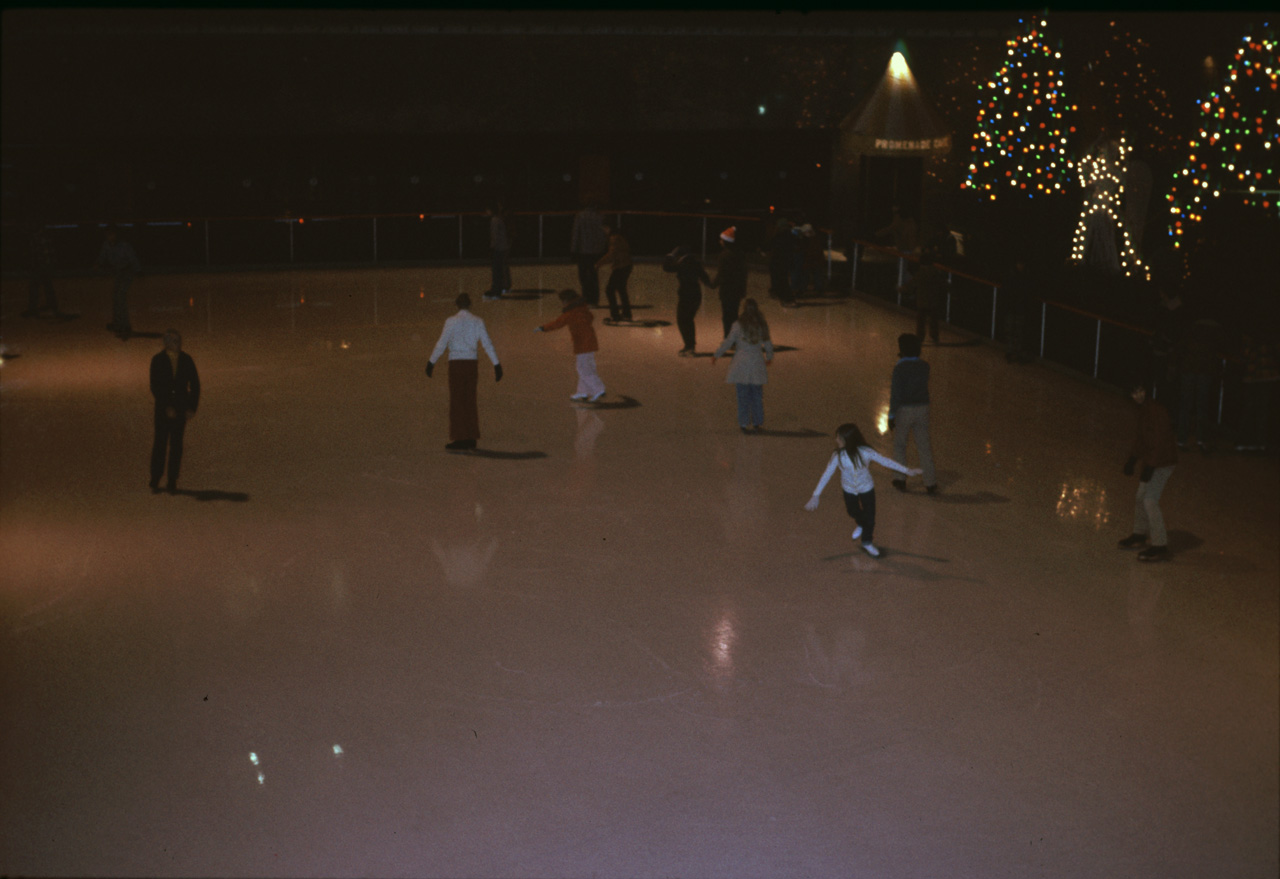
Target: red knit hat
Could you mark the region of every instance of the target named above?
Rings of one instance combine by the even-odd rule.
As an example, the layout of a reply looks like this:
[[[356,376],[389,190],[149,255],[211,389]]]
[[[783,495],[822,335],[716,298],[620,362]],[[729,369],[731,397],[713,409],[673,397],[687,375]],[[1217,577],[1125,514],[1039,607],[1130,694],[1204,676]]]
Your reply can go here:
[[[735,242],[736,234],[736,226],[730,226],[720,234],[720,238],[724,241],[731,243]]]

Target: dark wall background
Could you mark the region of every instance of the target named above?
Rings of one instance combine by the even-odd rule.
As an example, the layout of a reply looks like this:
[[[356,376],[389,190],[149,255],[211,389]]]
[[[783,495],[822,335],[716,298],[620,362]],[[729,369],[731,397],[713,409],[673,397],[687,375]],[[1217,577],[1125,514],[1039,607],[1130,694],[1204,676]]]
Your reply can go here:
[[[38,215],[65,218],[332,211],[355,212],[476,209],[497,196],[513,207],[576,208],[585,156],[608,161],[611,203],[628,208],[758,207],[781,203],[822,216],[832,128],[869,96],[895,47],[904,47],[921,87],[954,130],[957,152],[968,148],[975,82],[992,74],[1018,24],[1016,12],[943,13],[471,13],[307,11],[213,11],[9,10],[4,16],[3,87],[4,213],[10,223]],[[1170,92],[1195,101],[1204,50],[1227,54],[1248,22],[1246,16],[1134,16],[1153,48],[1149,62],[1164,70]],[[1051,25],[1081,64],[1097,50],[1099,15],[1056,15]]]

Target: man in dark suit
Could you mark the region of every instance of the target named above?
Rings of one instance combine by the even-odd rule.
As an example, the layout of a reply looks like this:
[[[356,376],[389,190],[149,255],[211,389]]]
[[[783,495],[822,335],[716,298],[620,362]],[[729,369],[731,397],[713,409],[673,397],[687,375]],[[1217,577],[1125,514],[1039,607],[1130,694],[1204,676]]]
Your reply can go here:
[[[150,486],[153,493],[160,492],[159,481],[165,469],[167,451],[168,463],[166,491],[175,494],[181,461],[186,420],[196,412],[200,393],[200,382],[193,359],[182,351],[181,336],[177,330],[168,329],[163,337],[164,349],[153,357],[150,366],[150,387],[155,400],[154,420],[155,428],[151,459]]]

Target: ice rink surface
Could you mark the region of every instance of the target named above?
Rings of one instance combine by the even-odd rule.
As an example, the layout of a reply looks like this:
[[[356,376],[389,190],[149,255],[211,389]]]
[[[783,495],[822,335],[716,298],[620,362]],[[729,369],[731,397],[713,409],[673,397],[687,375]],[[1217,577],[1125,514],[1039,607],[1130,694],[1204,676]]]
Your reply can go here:
[[[783,311],[750,279],[780,346],[765,392],[766,435],[739,434],[726,360],[679,358],[676,327],[597,327],[606,407],[570,403],[575,381],[569,335],[532,332],[560,311],[554,291],[576,282],[572,267],[514,267],[517,301],[481,303],[486,267],[142,276],[131,293],[135,331],[180,330],[204,383],[200,408],[188,425],[180,495],[152,495],[147,488],[152,411],[146,371],[159,337],[112,338],[108,278],[60,281],[59,300],[77,321],[22,320],[26,283],[4,281],[0,331],[12,357],[0,367],[0,874],[83,876],[782,877],[1275,877],[1278,864],[1280,481],[1275,458],[1184,453],[1163,500],[1174,560],[1144,565],[1114,544],[1130,531],[1136,480],[1121,473],[1133,429],[1129,398],[1042,365],[1007,366],[1001,351],[948,333],[923,355],[932,364],[933,440],[942,491],[928,497],[917,477],[904,496],[877,467],[879,560],[857,549],[835,480],[814,514],[802,510],[832,451],[835,426],[853,419],[880,449],[897,337],[915,322],[879,304],[848,299]],[[481,359],[481,456],[447,453],[447,378],[422,370],[457,292],[473,294],[507,373],[499,385]],[[674,322],[674,277],[641,265],[630,283],[639,319]],[[709,290],[698,321],[700,351],[721,340],[718,298]]]

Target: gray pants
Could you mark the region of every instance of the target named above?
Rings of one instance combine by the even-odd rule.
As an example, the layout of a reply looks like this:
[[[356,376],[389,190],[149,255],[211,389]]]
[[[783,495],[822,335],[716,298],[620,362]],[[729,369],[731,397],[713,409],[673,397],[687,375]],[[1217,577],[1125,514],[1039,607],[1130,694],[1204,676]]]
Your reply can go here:
[[[1140,482],[1137,489],[1133,533],[1148,535],[1151,546],[1167,546],[1167,534],[1159,502],[1164,489],[1173,470],[1173,466],[1156,468],[1150,480],[1146,482]]]
[[[907,465],[906,452],[908,433],[914,435],[918,455],[925,485],[931,486],[937,483],[929,433],[929,404],[899,406],[895,418],[895,433],[893,447],[893,458],[900,464]]]

